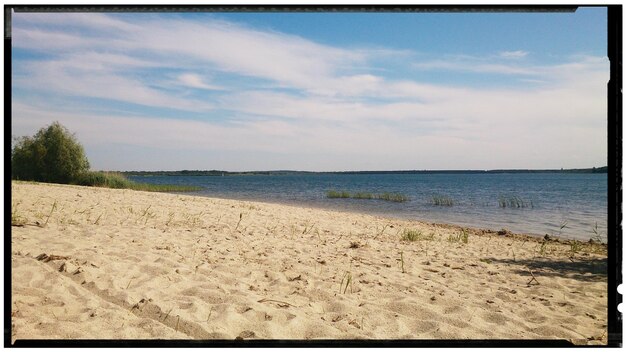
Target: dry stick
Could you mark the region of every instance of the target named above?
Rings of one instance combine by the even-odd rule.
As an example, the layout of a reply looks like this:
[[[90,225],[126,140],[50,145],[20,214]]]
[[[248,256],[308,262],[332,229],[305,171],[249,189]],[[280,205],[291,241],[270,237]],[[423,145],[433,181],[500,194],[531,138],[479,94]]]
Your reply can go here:
[[[175,329],[176,333],[177,332],[179,324],[180,317],[181,316],[177,315],[177,321]]]
[[[534,275],[535,274],[531,271],[533,270],[528,269],[528,270],[530,273],[532,277],[532,279],[526,284],[529,285],[534,281],[538,284],[540,284]]]
[[[175,307],[172,307],[167,313],[165,317],[162,321],[165,321],[173,309]]]
[[[242,222],[242,215],[244,214],[240,213],[239,221],[238,222],[236,226],[235,231],[237,231],[238,225],[239,227],[241,220]]]
[[[316,224],[316,221],[311,227],[307,229],[307,227],[306,225],[303,233],[303,235],[306,235],[309,231],[313,229]]]
[[[341,294],[341,289],[343,286],[344,279],[346,279],[346,284],[344,288],[343,294],[345,294],[349,284],[351,291],[351,293],[353,293],[352,276],[351,272],[349,271],[347,271],[344,275],[340,284],[340,292]]]
[[[43,226],[46,226],[53,212],[56,208],[57,204],[57,201],[55,200],[51,209],[50,213],[49,213],[45,222]]]
[[[383,234],[385,230],[385,229],[390,225],[386,224],[381,231],[381,232],[376,235],[373,239],[375,239],[379,236]]]
[[[97,225],[100,219],[104,213],[100,214],[96,220],[95,219],[94,225]]]
[[[265,298],[264,298],[256,302],[260,303],[269,302],[274,302],[279,303],[286,304],[293,307],[299,307],[284,301],[277,300]]]

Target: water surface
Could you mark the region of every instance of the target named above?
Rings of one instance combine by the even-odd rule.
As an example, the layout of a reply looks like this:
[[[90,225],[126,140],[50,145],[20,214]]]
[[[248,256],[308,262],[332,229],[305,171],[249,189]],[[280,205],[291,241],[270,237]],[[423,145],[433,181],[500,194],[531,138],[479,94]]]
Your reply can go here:
[[[196,185],[203,189],[190,194],[213,197],[308,206],[432,222],[446,223],[497,230],[504,228],[514,232],[542,235],[547,234],[585,240],[595,235],[593,231],[596,225],[599,233],[606,239],[608,206],[607,201],[607,174],[525,173],[505,174],[315,174],[220,176],[130,176],[134,181],[150,183]],[[343,199],[330,199],[325,196],[328,190],[377,193],[390,192],[402,193],[410,198],[408,202],[399,203],[377,200]],[[524,208],[501,207],[499,203],[501,197],[515,197],[524,201]],[[453,199],[453,206],[436,206],[432,204],[432,196],[444,196]]]

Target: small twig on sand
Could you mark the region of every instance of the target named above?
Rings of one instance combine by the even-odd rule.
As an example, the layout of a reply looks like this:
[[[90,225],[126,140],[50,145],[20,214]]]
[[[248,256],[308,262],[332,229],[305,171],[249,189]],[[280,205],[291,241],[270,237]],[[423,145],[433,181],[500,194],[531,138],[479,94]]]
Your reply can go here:
[[[305,225],[305,228],[302,234],[302,235],[306,235],[309,231],[313,229],[313,228],[316,224],[317,223],[312,223],[314,224],[310,227],[309,227]]]
[[[240,224],[242,220],[243,213],[240,213],[239,220],[236,226],[235,231],[237,231],[238,227]]]
[[[529,285],[534,281],[535,281],[538,286],[540,284],[538,280],[536,278],[533,272],[531,271],[533,270],[528,269],[528,270],[532,277],[530,281],[526,284]]]
[[[162,321],[165,321],[171,312],[174,308],[173,306],[167,313],[165,317]]]
[[[288,305],[294,307],[298,307],[294,305],[284,301],[277,300],[265,298],[261,299],[262,300],[257,301],[258,303],[271,302],[280,303]]]
[[[377,237],[383,234],[385,230],[389,225],[387,223],[377,235],[376,233],[376,237],[375,235],[373,239],[375,239],[373,240],[377,239]]]

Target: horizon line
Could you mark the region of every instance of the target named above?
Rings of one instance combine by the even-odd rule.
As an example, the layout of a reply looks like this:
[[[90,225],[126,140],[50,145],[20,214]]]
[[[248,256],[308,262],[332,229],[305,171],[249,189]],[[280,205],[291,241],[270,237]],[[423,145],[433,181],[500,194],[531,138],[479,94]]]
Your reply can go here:
[[[164,172],[164,173],[187,172],[215,172],[238,173],[260,173],[283,172],[306,173],[382,173],[421,172],[482,172],[533,171],[554,171],[558,172],[565,171],[590,170],[608,168],[608,164],[602,166],[598,166],[582,168],[564,168],[540,169],[522,168],[500,169],[406,169],[384,170],[348,170],[340,171],[336,170],[332,171],[319,171],[299,170],[285,169],[263,170],[256,170],[236,171],[213,169],[194,169],[166,170],[98,170],[104,172],[113,172],[130,173],[134,172],[151,173]]]

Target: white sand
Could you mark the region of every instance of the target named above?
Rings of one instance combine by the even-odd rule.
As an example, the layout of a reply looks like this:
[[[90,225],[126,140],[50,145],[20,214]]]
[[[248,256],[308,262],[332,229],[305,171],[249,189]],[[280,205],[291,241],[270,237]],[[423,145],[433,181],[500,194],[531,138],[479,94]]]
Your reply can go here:
[[[606,344],[607,313],[606,255],[593,253],[590,245],[573,254],[568,243],[549,242],[543,249],[539,240],[522,236],[507,236],[471,231],[467,243],[447,240],[461,232],[459,228],[356,214],[262,203],[110,189],[12,182],[12,210],[24,226],[12,226],[12,339],[287,339],[567,339],[579,343]],[[432,238],[413,242],[400,240],[403,229],[415,229]],[[530,283],[530,268],[537,280]]]

